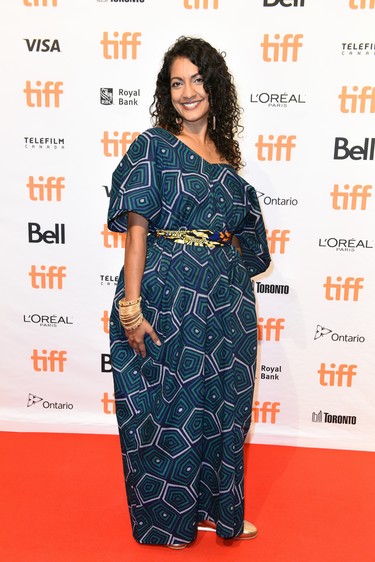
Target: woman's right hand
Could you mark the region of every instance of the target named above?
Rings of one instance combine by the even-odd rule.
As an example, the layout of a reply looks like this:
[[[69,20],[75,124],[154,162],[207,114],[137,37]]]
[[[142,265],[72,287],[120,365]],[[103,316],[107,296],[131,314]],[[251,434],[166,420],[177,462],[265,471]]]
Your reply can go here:
[[[162,346],[158,336],[154,330],[149,322],[144,318],[142,322],[135,330],[125,330],[128,341],[129,344],[136,353],[141,355],[144,358],[146,355],[146,349],[144,339],[144,335],[148,334],[157,346]]]

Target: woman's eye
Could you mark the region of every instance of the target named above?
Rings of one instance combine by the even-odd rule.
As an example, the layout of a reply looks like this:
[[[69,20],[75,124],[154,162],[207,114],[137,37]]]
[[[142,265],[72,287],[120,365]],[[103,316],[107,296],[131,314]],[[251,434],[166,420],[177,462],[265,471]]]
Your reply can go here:
[[[199,84],[203,83],[203,78],[201,77],[196,77],[195,80],[195,82]]]
[[[171,87],[174,88],[176,88],[180,86],[181,84],[181,82],[179,81],[175,81],[171,83]]]

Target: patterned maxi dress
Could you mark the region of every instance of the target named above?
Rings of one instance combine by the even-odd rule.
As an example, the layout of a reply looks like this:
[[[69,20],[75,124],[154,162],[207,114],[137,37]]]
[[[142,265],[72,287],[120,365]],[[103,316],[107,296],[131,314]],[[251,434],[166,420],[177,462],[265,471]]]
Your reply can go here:
[[[198,521],[209,520],[217,524],[217,535],[228,539],[243,531],[243,444],[250,424],[256,359],[257,339],[256,313],[251,277],[265,270],[270,262],[264,226],[255,190],[227,164],[210,164],[170,133],[160,128],[151,128],[138,137],[114,172],[108,219],[109,229],[119,232],[126,231],[127,211],[139,213],[149,220],[146,262],[142,283],[142,313],[155,329],[162,343],[160,348],[146,335],[147,356],[143,359],[130,348],[118,317],[118,301],[124,296],[124,276],[121,270],[111,316],[110,333],[117,419],[121,443],[127,495],[134,537],[139,543],[156,544],[186,543],[194,540]],[[183,228],[234,232],[241,242],[243,256],[231,245],[210,248],[181,244],[153,235],[156,229],[176,230]]]

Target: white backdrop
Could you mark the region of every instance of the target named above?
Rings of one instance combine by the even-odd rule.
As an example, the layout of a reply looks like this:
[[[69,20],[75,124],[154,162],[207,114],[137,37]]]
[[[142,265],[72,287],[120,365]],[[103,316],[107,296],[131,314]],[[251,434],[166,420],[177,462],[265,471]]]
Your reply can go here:
[[[259,319],[259,364],[253,421],[249,438],[256,443],[367,450],[373,450],[375,380],[371,354],[374,347],[374,251],[375,45],[373,39],[375,8],[374,0],[78,0],[2,0],[1,56],[3,60],[1,99],[3,201],[1,206],[2,252],[2,323],[1,416],[2,430],[101,433],[116,433],[111,373],[108,361],[108,315],[123,256],[121,236],[105,231],[106,216],[112,171],[136,134],[150,126],[148,110],[164,51],[181,35],[202,36],[224,53],[238,88],[245,130],[240,140],[246,165],[242,175],[257,188],[266,223],[274,265],[255,281]]]

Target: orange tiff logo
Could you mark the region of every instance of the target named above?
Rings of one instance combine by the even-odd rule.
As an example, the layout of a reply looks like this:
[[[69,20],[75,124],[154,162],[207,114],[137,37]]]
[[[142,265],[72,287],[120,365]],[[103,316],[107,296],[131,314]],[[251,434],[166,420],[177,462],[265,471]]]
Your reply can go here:
[[[356,368],[357,370],[357,365],[340,364],[336,369],[335,363],[331,363],[329,368],[327,368],[325,363],[321,363],[320,369],[318,369],[319,379],[320,385],[325,386],[334,386],[343,387],[341,386],[351,387],[353,377],[357,375]]]
[[[109,313],[106,309],[104,312],[103,310],[103,315],[101,319],[101,320],[103,324],[103,329],[104,333],[109,334],[109,324],[110,318]]]
[[[49,6],[53,7],[57,7],[57,4],[58,0],[23,0],[24,5],[28,7],[38,7],[40,6],[45,7]]]
[[[266,228],[266,233],[269,246],[269,250],[271,254],[275,254],[278,249],[280,254],[285,254],[285,249],[286,243],[290,241],[290,238],[287,236],[290,234],[290,230],[283,230],[275,229],[270,232]]]
[[[297,136],[293,135],[288,136],[284,135],[278,135],[276,142],[274,139],[274,135],[268,135],[268,141],[265,141],[263,135],[258,135],[258,141],[255,145],[257,148],[257,158],[261,161],[270,161],[274,160],[279,161],[283,160],[290,161],[292,149],[296,147],[295,141]]]
[[[252,414],[252,421],[255,423],[266,423],[268,422],[272,424],[276,424],[276,417],[279,412],[280,414],[280,402],[263,402],[262,405],[259,401],[255,401],[253,405]]]
[[[207,9],[211,7],[214,9],[218,9],[219,7],[219,0],[201,0],[203,1],[197,0],[184,0],[184,8],[187,9],[201,9],[199,8]]]
[[[367,9],[365,8],[374,9],[375,7],[375,0],[349,0],[349,7],[352,9]]]
[[[344,113],[357,113],[355,112],[364,113],[366,112],[371,113],[375,113],[375,87],[369,86],[363,86],[359,93],[359,86],[352,86],[352,93],[348,93],[348,87],[343,85],[341,93],[338,97],[341,100],[340,105],[340,111]]]
[[[110,398],[108,393],[105,392],[101,401],[103,405],[103,412],[106,414],[115,414],[116,412],[115,401],[114,397]]]
[[[67,352],[60,350],[52,350],[48,352],[46,349],[41,350],[39,353],[37,349],[33,349],[33,352],[31,358],[33,363],[33,367],[34,371],[39,372],[64,372],[64,364],[67,360]]]
[[[298,58],[298,51],[303,45],[301,41],[303,34],[285,34],[281,40],[280,34],[275,34],[274,40],[270,40],[269,34],[265,34],[261,46],[263,49],[263,60],[266,62],[288,62],[286,61],[296,62]]]
[[[258,320],[257,328],[259,341],[263,340],[268,341],[274,340],[275,341],[280,341],[281,331],[285,329],[284,322],[285,324],[285,318],[269,318],[266,320],[261,317]]]
[[[339,275],[334,283],[331,276],[327,276],[326,283],[322,285],[325,289],[325,296],[326,300],[330,300],[341,301],[339,300],[350,301],[348,300],[358,301],[359,295],[359,291],[363,289],[363,284],[364,278],[360,277],[356,278],[350,277],[345,278],[345,280]]]
[[[58,177],[50,176],[45,181],[43,176],[39,176],[37,183],[33,176],[29,176],[29,182],[27,183],[27,187],[29,191],[29,198],[33,201],[61,201],[61,195],[62,191],[65,187],[64,183],[65,177]]]
[[[104,224],[103,229],[101,233],[103,237],[103,243],[105,248],[125,248],[126,233],[116,232],[110,232],[106,224]]]
[[[33,108],[36,107],[47,107],[45,108],[53,107],[57,108],[60,107],[60,97],[64,91],[60,88],[63,86],[63,82],[59,81],[58,82],[48,81],[43,85],[41,81],[36,81],[36,86],[32,88],[31,81],[26,81],[26,86],[23,91],[26,95],[26,105]]]
[[[40,270],[38,272],[35,265],[32,265],[29,274],[28,274],[31,278],[31,282],[32,288],[37,289],[63,289],[63,278],[66,278],[66,266],[51,266],[47,267],[43,265],[40,266]]]
[[[336,210],[366,210],[367,206],[367,199],[371,197],[372,185],[365,185],[357,184],[351,187],[349,184],[345,184],[341,190],[339,184],[334,184],[333,190],[330,194],[332,197],[332,207]]]
[[[142,36],[140,32],[123,32],[120,39],[120,32],[114,32],[111,40],[108,32],[103,32],[103,38],[100,43],[103,45],[103,55],[105,59],[129,59],[129,49],[131,49],[131,57],[133,60],[137,58],[137,48],[142,42],[138,39]]]
[[[121,137],[118,131],[113,131],[113,137],[111,138],[108,131],[104,131],[101,141],[103,145],[103,150],[104,156],[109,157],[118,157],[126,155],[127,148],[137,137],[139,134],[139,132],[122,132]]]

